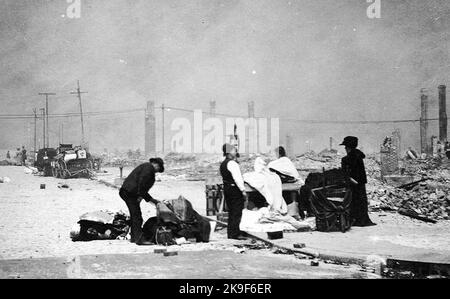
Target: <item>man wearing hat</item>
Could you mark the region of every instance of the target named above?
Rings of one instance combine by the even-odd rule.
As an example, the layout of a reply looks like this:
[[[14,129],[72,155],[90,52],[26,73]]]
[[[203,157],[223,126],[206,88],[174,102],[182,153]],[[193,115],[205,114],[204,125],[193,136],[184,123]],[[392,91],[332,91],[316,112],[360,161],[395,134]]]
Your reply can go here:
[[[133,170],[124,181],[119,193],[120,197],[124,200],[129,210],[131,219],[131,242],[140,245],[151,245],[152,243],[142,237],[142,227],[143,221],[140,206],[141,200],[143,199],[147,202],[151,202],[156,205],[160,202],[147,193],[151,189],[155,182],[155,174],[164,172],[164,161],[160,158],[153,158],[148,162],[140,165]]]
[[[368,201],[366,191],[367,178],[363,159],[366,157],[364,153],[358,149],[358,138],[353,136],[347,136],[340,145],[344,145],[347,155],[342,158],[342,168],[346,173],[348,175],[352,192],[352,201],[350,207],[350,211],[353,222],[352,226],[369,226],[376,225],[370,219],[368,213]]]
[[[227,232],[228,238],[242,240],[246,239],[243,232],[241,232],[239,228],[242,216],[242,211],[245,207],[248,199],[245,189],[244,181],[240,169],[239,165],[236,160],[238,154],[235,146],[228,144],[224,144],[222,148],[225,159],[220,166],[220,172],[223,179],[225,201],[229,210]]]

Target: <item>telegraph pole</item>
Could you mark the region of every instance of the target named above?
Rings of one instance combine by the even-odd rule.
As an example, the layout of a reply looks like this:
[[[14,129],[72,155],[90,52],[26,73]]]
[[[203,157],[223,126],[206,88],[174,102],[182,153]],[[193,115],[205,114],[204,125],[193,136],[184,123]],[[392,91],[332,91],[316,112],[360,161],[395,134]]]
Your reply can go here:
[[[80,113],[81,117],[81,128],[82,138],[81,145],[84,146],[85,146],[85,140],[84,125],[83,116],[82,103],[81,94],[88,93],[86,92],[82,92],[80,89],[80,84],[78,79],[77,84],[77,90],[76,92],[72,92],[69,94],[76,94],[79,100]]]
[[[44,122],[46,121],[47,132],[46,133],[47,136],[46,145],[45,147],[49,148],[49,115],[48,110],[49,112],[48,105],[48,97],[51,95],[56,95],[56,93],[39,93],[39,95],[43,95],[45,96],[45,100],[46,106],[45,105],[46,113]],[[44,139],[44,143],[45,145],[45,141]]]
[[[59,130],[60,132],[60,144],[63,144],[64,143],[63,139],[64,141],[64,124],[62,123],[61,122]]]
[[[162,152],[164,155],[165,147],[165,126],[164,128],[165,124],[165,106],[166,105],[162,104]]]
[[[46,134],[45,117],[46,112],[45,108],[40,108],[40,111],[42,111],[43,127],[43,148],[45,148],[46,147],[45,142],[46,138]]]
[[[34,117],[34,153],[38,152],[37,151],[37,147],[36,149],[37,145],[37,109],[35,108],[33,109]]]

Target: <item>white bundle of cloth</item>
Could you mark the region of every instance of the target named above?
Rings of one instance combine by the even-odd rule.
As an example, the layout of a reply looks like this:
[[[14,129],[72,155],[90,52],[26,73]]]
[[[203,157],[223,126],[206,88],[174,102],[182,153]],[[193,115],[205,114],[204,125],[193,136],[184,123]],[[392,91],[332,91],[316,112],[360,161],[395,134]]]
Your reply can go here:
[[[262,158],[258,157],[255,161],[254,168],[254,172],[245,173],[243,176],[245,182],[255,189],[264,196],[269,206],[269,211],[278,213],[282,215],[286,215],[288,211],[287,205],[285,201],[282,196],[282,185],[281,180],[278,175],[270,171],[267,167],[265,162]]]
[[[315,230],[314,222],[308,221],[299,221],[295,220],[292,216],[285,215],[281,215],[276,212],[272,212],[267,208],[262,208],[256,211],[244,210],[243,212],[240,224],[240,230],[248,232],[269,232],[282,231],[286,232],[293,231],[297,231],[301,230],[304,231]]]
[[[273,169],[277,171],[282,174],[295,178],[299,183],[304,184],[303,180],[301,179],[299,174],[295,166],[291,160],[287,157],[282,157],[269,163],[267,168],[269,169]]]

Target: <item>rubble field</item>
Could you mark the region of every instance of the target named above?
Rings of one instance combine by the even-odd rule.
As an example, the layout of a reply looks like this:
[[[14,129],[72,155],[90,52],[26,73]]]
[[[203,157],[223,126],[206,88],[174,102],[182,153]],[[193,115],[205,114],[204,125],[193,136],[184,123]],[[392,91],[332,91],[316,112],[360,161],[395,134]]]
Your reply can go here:
[[[370,211],[399,211],[417,215],[432,221],[450,220],[450,165],[446,158],[414,159],[405,158],[401,161],[402,169],[402,175],[414,177],[416,182],[406,188],[400,188],[382,179],[381,175],[380,154],[369,155],[365,160],[365,164],[368,177],[368,182],[367,186]],[[167,171],[157,176],[160,181],[203,181],[215,177],[220,178],[218,170],[223,159],[222,155],[204,154],[187,154],[169,153],[164,158]],[[291,158],[296,166],[302,178],[305,179],[310,172],[318,172],[340,167],[342,155],[334,150],[325,150],[319,153],[310,152],[300,155]],[[110,169],[123,166],[130,170],[134,166],[147,161],[141,157],[135,157],[131,159],[123,155],[119,157],[114,156],[104,157],[104,165]],[[267,155],[242,155],[239,160],[243,173],[253,171],[254,162],[257,157],[261,157],[267,162],[275,157]]]

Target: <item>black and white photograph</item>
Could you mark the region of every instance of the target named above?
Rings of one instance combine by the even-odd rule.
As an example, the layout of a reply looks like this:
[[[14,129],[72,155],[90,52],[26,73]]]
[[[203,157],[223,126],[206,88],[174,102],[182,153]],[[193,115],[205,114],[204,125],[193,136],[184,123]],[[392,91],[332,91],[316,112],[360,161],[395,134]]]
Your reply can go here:
[[[178,295],[278,295],[281,279],[299,290],[296,280],[431,280],[450,279],[450,140],[448,135],[447,96],[450,83],[450,0],[0,0],[0,279],[146,279],[170,282],[166,289]]]

